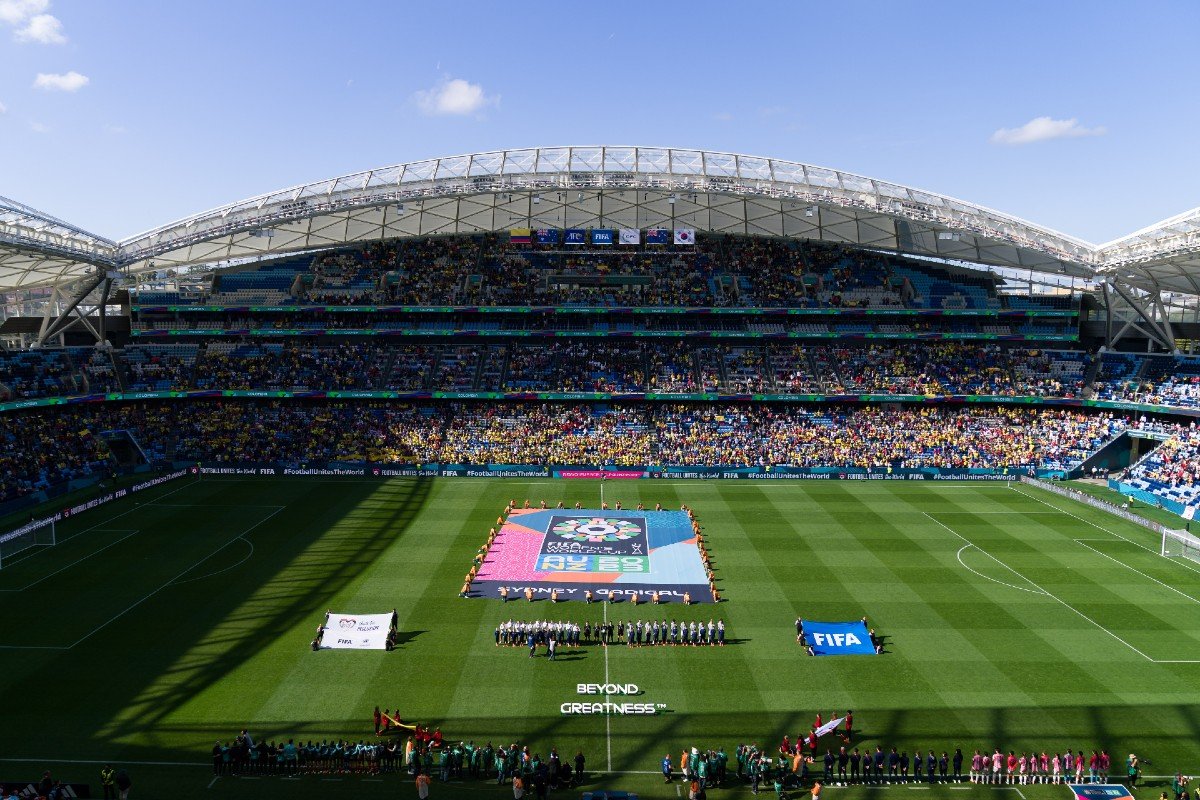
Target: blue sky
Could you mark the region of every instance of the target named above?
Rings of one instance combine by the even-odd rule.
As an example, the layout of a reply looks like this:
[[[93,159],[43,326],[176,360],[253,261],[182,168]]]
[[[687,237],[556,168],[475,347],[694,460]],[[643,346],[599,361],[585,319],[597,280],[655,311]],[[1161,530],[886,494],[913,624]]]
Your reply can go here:
[[[509,147],[573,144],[642,144],[726,150],[815,163],[962,197],[1099,243],[1200,204],[1200,160],[1197,156],[1200,2],[845,2],[533,3],[269,2],[110,0],[0,0],[0,193],[109,237],[123,237],[214,206],[294,184],[402,161]]]

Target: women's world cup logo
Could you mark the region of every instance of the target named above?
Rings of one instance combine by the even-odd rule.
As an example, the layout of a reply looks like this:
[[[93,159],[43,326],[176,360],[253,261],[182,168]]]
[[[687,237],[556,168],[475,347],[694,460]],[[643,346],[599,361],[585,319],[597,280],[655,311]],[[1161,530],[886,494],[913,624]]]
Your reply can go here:
[[[650,572],[646,519],[642,517],[629,518],[568,516],[552,517],[538,559],[536,569],[543,572],[565,572],[636,573],[644,575]]]
[[[597,518],[572,518],[559,521],[554,524],[551,531],[554,535],[571,541],[596,543],[625,541],[636,537],[643,532],[642,527],[631,519]]]

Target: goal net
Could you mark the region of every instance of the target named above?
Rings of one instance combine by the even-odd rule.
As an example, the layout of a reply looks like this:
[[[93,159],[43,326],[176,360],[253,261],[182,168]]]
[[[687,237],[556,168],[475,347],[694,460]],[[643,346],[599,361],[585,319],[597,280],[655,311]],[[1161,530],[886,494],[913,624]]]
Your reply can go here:
[[[1161,555],[1171,558],[1183,558],[1200,562],[1200,538],[1186,531],[1163,529]]]
[[[33,547],[42,546],[51,546],[56,544],[56,526],[53,518],[48,518],[31,522],[20,528],[0,536],[0,569],[4,568],[12,557]]]

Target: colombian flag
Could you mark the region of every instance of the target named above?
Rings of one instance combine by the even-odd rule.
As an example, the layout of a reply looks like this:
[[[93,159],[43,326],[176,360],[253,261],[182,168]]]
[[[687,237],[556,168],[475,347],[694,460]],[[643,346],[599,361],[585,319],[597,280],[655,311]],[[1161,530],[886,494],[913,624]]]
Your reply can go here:
[[[510,243],[515,244],[531,244],[531,229],[510,229]]]

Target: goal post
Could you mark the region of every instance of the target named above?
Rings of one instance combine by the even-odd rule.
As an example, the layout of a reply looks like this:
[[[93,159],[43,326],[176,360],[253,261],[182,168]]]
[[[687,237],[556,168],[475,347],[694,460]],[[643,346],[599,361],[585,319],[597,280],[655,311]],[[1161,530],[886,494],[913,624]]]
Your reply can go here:
[[[1164,529],[1162,536],[1161,555],[1170,558],[1182,558],[1194,561],[1200,562],[1200,538],[1184,530],[1176,530]]]
[[[56,544],[56,522],[54,516],[40,520],[35,520],[13,531],[0,535],[0,569],[4,568],[9,560],[14,556],[33,547],[46,546],[52,546]]]

